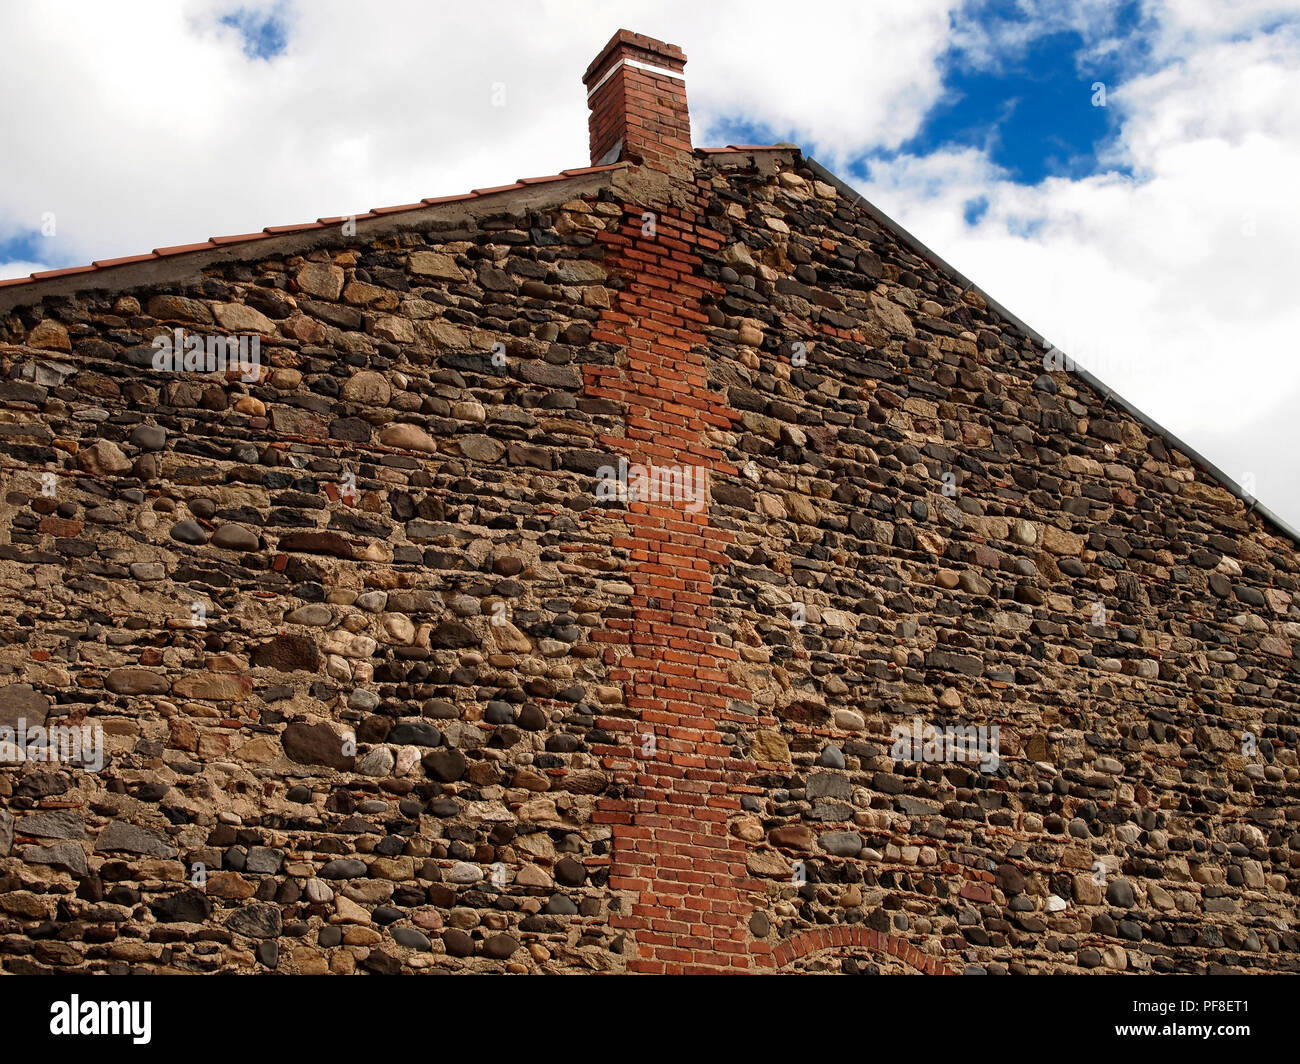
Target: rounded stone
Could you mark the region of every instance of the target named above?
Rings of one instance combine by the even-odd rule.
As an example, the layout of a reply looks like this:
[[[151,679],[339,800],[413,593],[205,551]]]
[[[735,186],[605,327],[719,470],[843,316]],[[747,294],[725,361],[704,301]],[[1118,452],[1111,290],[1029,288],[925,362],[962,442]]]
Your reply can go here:
[[[474,949],[473,940],[469,934],[459,929],[447,929],[442,934],[442,941],[447,953],[452,957],[463,958],[472,956]]]
[[[243,526],[236,524],[224,524],[216,530],[212,538],[213,545],[225,549],[244,552],[255,551],[258,547],[258,538],[256,534]]]
[[[478,883],[485,877],[481,868],[466,862],[456,862],[447,874],[448,881],[453,883],[468,884]]]
[[[505,960],[514,954],[520,947],[520,943],[510,935],[498,934],[485,940],[483,952],[487,956],[494,959]]]
[[[556,863],[553,870],[556,881],[564,886],[575,887],[583,885],[586,880],[586,870],[584,864],[571,857],[564,857]]]
[[[362,370],[350,377],[343,387],[340,395],[345,401],[382,406],[387,405],[391,397],[391,388],[388,381],[382,374],[372,370]]]
[[[170,531],[171,538],[185,544],[201,545],[207,542],[208,537],[205,531],[196,522],[188,520],[177,523]]]
[[[403,927],[395,927],[391,932],[394,940],[397,944],[409,949],[413,949],[422,952],[428,952],[432,950],[431,940],[424,934],[416,929]]]

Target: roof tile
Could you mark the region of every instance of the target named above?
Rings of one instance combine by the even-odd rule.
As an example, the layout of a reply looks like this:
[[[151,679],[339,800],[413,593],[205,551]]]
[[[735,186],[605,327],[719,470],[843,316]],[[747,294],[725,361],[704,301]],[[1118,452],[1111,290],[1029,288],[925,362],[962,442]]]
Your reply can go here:
[[[273,235],[283,234],[303,231],[325,227],[318,221],[313,222],[291,225],[271,226],[264,229],[265,233]]]
[[[30,275],[32,280],[41,280],[89,272],[94,272],[96,268],[92,265],[81,266],[45,271],[36,272]]]
[[[270,238],[271,233],[261,232],[228,236],[215,236],[209,238],[209,243],[219,246],[243,242],[248,242]]]
[[[422,201],[424,205],[432,205],[472,199],[477,197],[477,193],[469,193],[447,196],[426,198]]]
[[[477,196],[481,196],[513,190],[524,187],[519,181],[511,184],[486,188],[472,190],[473,194]]]
[[[160,257],[153,253],[121,257],[103,260],[95,260],[92,265],[97,269],[109,268],[120,265],[153,260]]]
[[[422,201],[415,203],[385,207],[378,207],[371,210],[371,215],[384,215],[414,210],[423,208],[426,204]]]
[[[217,246],[210,241],[205,242],[154,249],[154,254],[161,257],[174,255],[201,250],[207,250]]]

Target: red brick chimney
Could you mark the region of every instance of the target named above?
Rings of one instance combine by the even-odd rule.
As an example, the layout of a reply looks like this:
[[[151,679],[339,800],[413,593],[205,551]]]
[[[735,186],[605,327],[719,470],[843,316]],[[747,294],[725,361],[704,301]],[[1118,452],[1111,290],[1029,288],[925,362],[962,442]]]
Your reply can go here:
[[[618,31],[588,68],[583,79],[588,91],[591,161],[593,166],[626,159],[667,172],[686,162],[691,151],[689,114],[684,85],[685,54],[676,46],[625,30]]]

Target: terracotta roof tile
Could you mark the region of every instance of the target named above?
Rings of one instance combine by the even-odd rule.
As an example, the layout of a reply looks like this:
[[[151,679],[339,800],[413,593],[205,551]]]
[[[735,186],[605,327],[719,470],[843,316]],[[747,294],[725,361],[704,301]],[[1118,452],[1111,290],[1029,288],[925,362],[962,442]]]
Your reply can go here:
[[[519,178],[516,184],[523,185],[533,185],[553,182],[567,180],[565,174],[557,174],[540,177],[524,178]]]
[[[34,280],[40,280],[95,271],[96,267],[92,265],[81,266],[44,271],[34,273],[30,276]]]
[[[372,209],[370,214],[379,216],[419,209],[425,206],[425,202],[421,201],[416,203],[386,207],[380,207]]]
[[[476,198],[476,193],[471,192],[463,194],[447,196],[426,198],[422,202],[425,206],[466,200]]]
[[[321,228],[323,228],[323,224],[317,221],[293,225],[271,226],[264,229],[265,233],[275,235],[297,232]]]
[[[626,164],[617,162],[615,163],[579,168],[568,169],[561,172],[563,176],[570,177],[602,172],[620,168]]]
[[[472,193],[477,196],[483,196],[501,192],[514,190],[525,186],[521,182],[516,182],[511,184],[486,188],[472,190]]]
[[[110,268],[114,266],[132,263],[152,260],[160,257],[153,253],[148,254],[129,256],[103,260],[95,260],[92,264],[98,269]]]
[[[209,238],[209,243],[220,246],[223,245],[260,240],[269,238],[271,234],[264,231],[262,232],[228,236],[215,236]]]
[[[217,245],[209,241],[186,245],[181,245],[163,248],[158,248],[154,249],[154,254],[161,257],[174,255],[203,250],[209,250]]]

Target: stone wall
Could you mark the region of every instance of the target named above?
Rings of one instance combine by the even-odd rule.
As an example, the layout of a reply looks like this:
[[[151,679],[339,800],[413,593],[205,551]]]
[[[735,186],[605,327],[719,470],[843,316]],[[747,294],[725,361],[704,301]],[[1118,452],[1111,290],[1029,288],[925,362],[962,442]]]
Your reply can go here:
[[[1186,458],[1064,372],[1044,373],[1041,350],[786,152],[699,154],[693,182],[632,167],[359,227],[359,234],[280,238],[106,292],[40,294],[1,316],[0,722],[102,728],[107,761],[98,772],[66,763],[0,764],[0,965],[6,971],[671,971],[725,968],[827,971],[1296,970],[1298,553]],[[918,717],[934,725],[999,725],[999,768],[891,757],[891,728]],[[256,375],[156,372],[153,338],[180,328],[197,335],[257,335],[263,367]],[[618,460],[707,468],[709,505],[597,499],[598,474]]]

